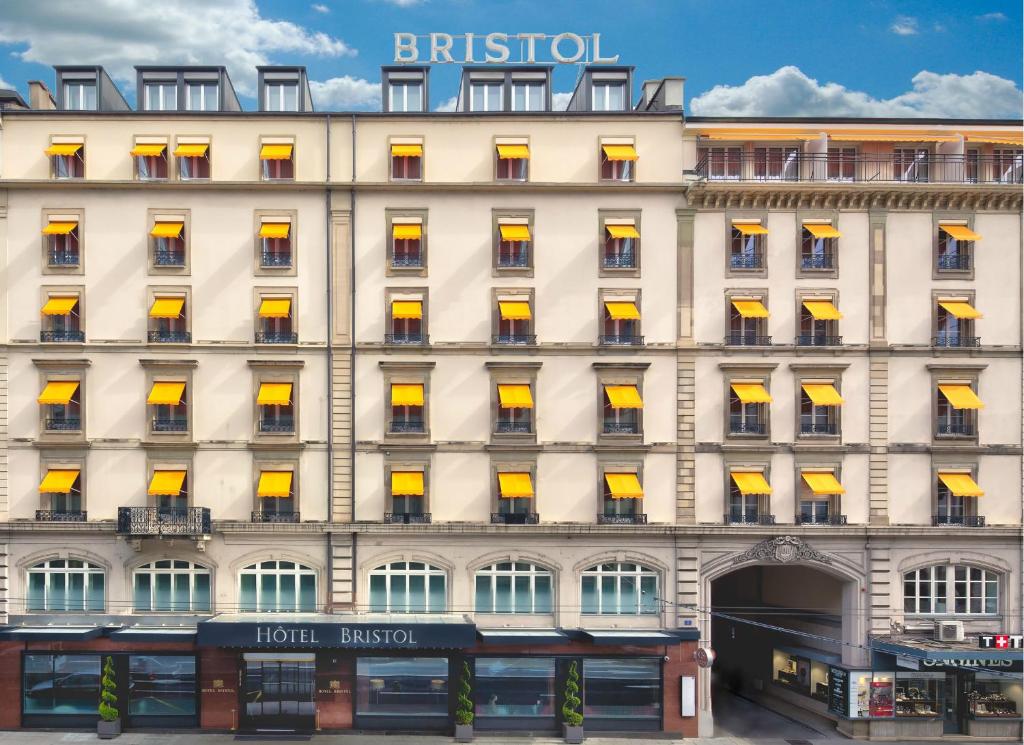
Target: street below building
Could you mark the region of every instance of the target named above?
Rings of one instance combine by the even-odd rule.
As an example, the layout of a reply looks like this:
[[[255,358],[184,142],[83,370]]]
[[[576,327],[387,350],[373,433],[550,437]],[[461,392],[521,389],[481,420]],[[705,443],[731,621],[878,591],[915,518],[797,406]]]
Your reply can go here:
[[[754,742],[753,738],[759,738],[758,742],[766,739],[780,739],[785,742],[798,741],[819,741],[842,737],[834,731],[822,731],[809,725],[771,710],[747,698],[735,694],[723,687],[716,687],[714,691],[713,706],[716,739],[720,741],[725,738],[738,742]]]

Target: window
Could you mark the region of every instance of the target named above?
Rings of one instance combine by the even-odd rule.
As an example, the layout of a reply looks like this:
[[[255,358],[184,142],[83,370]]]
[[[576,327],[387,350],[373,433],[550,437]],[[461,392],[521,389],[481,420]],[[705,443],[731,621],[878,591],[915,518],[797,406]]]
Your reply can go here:
[[[603,495],[601,512],[597,515],[597,523],[602,524],[646,524],[646,515],[643,511],[643,490],[638,469],[633,471],[618,472],[604,471],[602,489]]]
[[[148,490],[148,494],[161,516],[173,517],[182,516],[188,508],[189,503],[188,468],[160,467],[155,467],[152,473]]]
[[[473,685],[474,710],[481,729],[485,727],[484,721],[488,720],[504,730],[500,723],[510,723],[532,722],[530,729],[544,729],[555,715],[555,679],[556,659],[552,657],[531,657],[478,657],[474,660]]]
[[[761,380],[735,380],[730,383],[729,396],[728,436],[764,436],[768,434],[769,405],[772,399]]]
[[[55,268],[79,267],[81,263],[79,232],[79,220],[58,220],[52,215],[43,229],[46,245],[47,267]]]
[[[663,700],[661,666],[658,658],[608,658],[604,659],[584,658],[582,664],[584,716],[592,721],[596,719],[618,723],[626,721],[650,720],[652,724],[661,722]]]
[[[805,222],[802,227],[801,260],[801,271],[830,271],[836,269],[836,247],[837,239],[841,237],[841,233],[830,224],[824,223],[811,223]]]
[[[528,177],[529,157],[529,147],[525,144],[497,144],[496,149],[496,179],[500,181],[526,181]]]
[[[259,156],[261,165],[261,178],[266,181],[294,180],[294,160],[293,145],[289,143],[264,143],[261,147]]]
[[[728,487],[728,502],[725,522],[731,524],[774,524],[774,517],[770,512],[770,497],[772,490],[763,470],[732,470],[729,474],[730,479]]]
[[[642,434],[641,423],[643,408],[643,403],[638,385],[607,384],[603,385],[603,418],[602,435],[637,435]]]
[[[42,325],[40,337],[41,342],[58,343],[68,342],[79,343],[84,341],[84,332],[81,328],[80,301],[80,295],[60,295],[48,295],[46,301],[41,310],[42,318]]]
[[[624,82],[594,82],[592,89],[592,111],[624,111],[626,107],[626,87]]]
[[[642,345],[644,340],[639,328],[641,317],[637,303],[635,299],[617,298],[603,301],[603,332],[600,339],[600,343],[606,345]]]
[[[935,395],[936,403],[936,437],[958,437],[973,438],[977,436],[977,412],[983,405],[970,383],[961,382],[940,383]]]
[[[771,337],[765,334],[768,315],[768,311],[760,297],[734,296],[730,299],[729,318],[729,328],[725,344],[734,345],[757,346],[767,346],[771,344]]]
[[[1024,150],[1013,148],[992,148],[992,180],[998,183],[1004,183],[1019,184],[1024,182]]]
[[[427,339],[423,332],[423,300],[399,300],[395,299],[390,302],[390,317],[391,333],[386,335],[385,344],[411,344],[416,345],[425,344]]]
[[[969,298],[963,297],[940,298],[937,302],[936,315],[936,327],[934,341],[935,347],[969,347],[980,346],[980,338],[975,335],[975,320],[982,316],[972,305]]]
[[[801,300],[799,327],[797,342],[801,346],[839,346],[842,342],[842,337],[838,335],[838,322],[843,316],[836,308],[832,298],[807,297]]]
[[[97,88],[95,82],[65,82],[63,88],[63,98],[62,102],[64,110],[87,111],[93,111],[97,109]]]
[[[425,523],[430,521],[430,514],[425,512],[425,470],[401,470],[397,468],[391,468],[390,476],[391,512],[385,516],[385,522],[400,523]]]
[[[766,267],[765,256],[765,237],[769,231],[759,222],[746,222],[732,221],[729,257],[729,269],[734,272],[748,270],[762,270]]]
[[[96,717],[100,698],[101,664],[103,658],[99,655],[25,654],[24,663],[23,707],[25,716],[35,715],[47,717],[51,727],[54,723],[51,718],[55,715],[80,715]]]
[[[297,338],[294,328],[292,313],[292,297],[283,297],[262,296],[260,300],[258,312],[258,323],[256,335],[256,343],[263,344],[297,344]]]
[[[179,179],[184,180],[205,180],[210,178],[210,148],[208,143],[185,143],[179,142],[174,152],[179,168]]]
[[[264,219],[260,225],[259,231],[260,253],[259,267],[263,270],[290,269],[293,265],[291,222],[284,218],[279,217]]]
[[[635,167],[638,155],[633,144],[609,144],[601,145],[601,159],[600,176],[601,180],[625,182],[631,182],[635,180]]]
[[[186,395],[186,383],[178,381],[154,381],[147,401],[151,417],[151,433],[185,433],[189,431],[188,409]]]
[[[471,82],[470,87],[471,112],[501,112],[503,107],[503,82]]]
[[[191,337],[188,327],[186,312],[186,298],[182,296],[163,296],[157,295],[153,301],[149,313],[149,319],[148,340],[152,343],[191,343]]]
[[[50,380],[38,398],[38,403],[44,407],[44,427],[46,432],[78,432],[82,430],[80,380]]]
[[[977,527],[984,526],[984,517],[977,515],[978,497],[985,495],[968,471],[940,470],[937,475],[936,510],[934,521],[935,525],[963,525]]]
[[[500,384],[497,386],[498,398],[495,425],[495,432],[499,434],[529,434],[533,432],[533,412],[534,404],[530,384]]]
[[[800,436],[838,436],[840,431],[839,426],[839,415],[843,400],[836,388],[834,380],[807,380],[802,382],[800,396],[799,429]]]
[[[613,562],[594,566],[582,572],[581,587],[582,613],[588,615],[636,615],[657,614],[659,607],[658,572],[638,563]]]
[[[640,235],[633,223],[627,224],[613,224],[605,221],[605,237],[602,258],[602,269],[636,269],[638,265],[638,244]]]
[[[131,152],[135,162],[135,174],[137,179],[141,181],[159,181],[168,179],[167,143],[137,143]]]
[[[257,397],[258,417],[258,425],[257,429],[260,434],[294,434],[296,430],[295,406],[293,396],[293,384],[289,382],[262,382],[259,386]]]
[[[180,220],[156,220],[150,232],[152,263],[153,267],[178,269],[186,267],[185,221]]]
[[[290,82],[266,82],[264,87],[265,105],[265,110],[273,112],[295,112],[299,110],[298,97],[298,84]]]
[[[532,295],[499,295],[497,301],[498,311],[496,315],[497,327],[497,333],[494,337],[494,344],[520,345],[536,344],[536,338],[532,331],[533,320],[531,307],[532,303]]]
[[[294,485],[294,470],[273,470],[269,468],[260,471],[256,492],[258,509],[252,515],[253,522],[276,523],[298,522],[299,514],[296,509],[296,505]]]
[[[982,236],[972,230],[965,224],[939,223],[937,238],[937,253],[936,268],[937,272],[969,272],[973,269],[974,245],[975,241],[980,240]]]
[[[423,241],[422,223],[402,223],[399,218],[395,218],[391,223],[392,241],[391,264],[392,269],[419,269],[424,266],[422,245]]]
[[[741,165],[742,149],[738,147],[708,147],[698,149],[698,174],[704,176],[710,180],[739,180],[741,175]]]
[[[444,570],[422,562],[411,562],[400,561],[380,566],[369,573],[369,599],[371,612],[410,613],[424,612],[439,613],[446,611],[446,574]]]
[[[927,148],[917,147],[894,147],[893,152],[893,180],[911,182],[928,182],[931,154]]]
[[[166,82],[149,82],[144,84],[144,108],[148,111],[177,111],[177,84],[174,80]]]
[[[423,384],[391,383],[391,413],[388,429],[389,434],[397,434],[410,433],[421,434],[426,432],[426,425],[424,415],[425,398]]]
[[[798,180],[800,175],[799,149],[793,145],[783,147],[754,147],[753,154],[754,179],[764,181],[787,180]]]
[[[420,112],[424,110],[423,93],[423,84],[419,81],[390,81],[389,86],[389,112]]]
[[[428,728],[432,730],[445,727],[449,720],[449,657],[387,657],[356,657],[355,723],[360,727],[381,727],[384,721],[389,728],[409,730]]]
[[[64,467],[55,465],[48,469],[39,487],[42,505],[49,508],[37,514],[37,519],[55,521],[85,521],[87,516],[83,509],[81,467]]]
[[[512,80],[512,111],[521,112],[531,112],[544,111],[546,107],[545,97],[546,89],[545,83],[537,81],[522,81]]]
[[[52,176],[56,179],[67,179],[84,178],[84,165],[85,151],[83,143],[58,143],[54,142],[45,151],[50,158]]]
[[[1000,575],[991,571],[964,565],[936,565],[915,570],[904,574],[904,612],[910,614],[954,614],[975,615],[999,613],[999,589]]]
[[[499,218],[498,225],[498,242],[496,258],[496,269],[520,269],[529,268],[532,264],[530,252],[532,243],[532,238],[528,220],[522,223],[516,218]]]
[[[26,611],[67,612],[102,612],[104,608],[104,568],[86,561],[75,559],[52,559],[32,566],[27,572],[27,588]]]
[[[391,180],[422,181],[423,143],[392,143],[391,148]]]
[[[188,111],[219,111],[218,84],[214,82],[185,81],[186,107]]]
[[[208,613],[211,609],[211,575],[207,568],[189,561],[168,559],[155,561],[138,567],[134,573],[134,612]]]
[[[315,612],[317,608],[317,577],[314,569],[293,561],[273,560],[255,563],[240,571],[240,587],[239,608],[241,612]]]
[[[797,521],[802,524],[844,524],[844,520],[839,507],[841,496],[845,491],[833,470],[803,469],[801,473],[801,480],[798,486],[799,498]]]
[[[521,466],[508,465],[495,472],[497,491],[498,512],[492,514],[492,524],[536,524],[539,520],[534,508],[534,492],[532,472],[536,464],[525,464]]]
[[[552,614],[552,591],[553,577],[551,571],[543,567],[528,562],[502,562],[485,567],[477,571],[475,579],[475,613],[513,614]]]
[[[826,156],[827,170],[827,179],[831,181],[852,181],[856,179],[857,148],[835,147],[829,147]]]

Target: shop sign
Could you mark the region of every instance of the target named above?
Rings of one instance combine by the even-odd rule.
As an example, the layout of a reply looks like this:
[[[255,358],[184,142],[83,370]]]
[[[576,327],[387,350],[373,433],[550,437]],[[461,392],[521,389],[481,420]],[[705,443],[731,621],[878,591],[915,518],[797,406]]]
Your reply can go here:
[[[423,63],[438,64],[466,63],[507,64],[535,64],[539,62],[551,61],[561,64],[587,63],[592,64],[616,64],[620,55],[602,56],[600,33],[582,35],[571,33],[550,34],[538,33],[515,33],[459,34],[437,33],[419,34],[397,31],[394,35],[394,64],[407,64]],[[429,50],[429,57],[421,60],[419,45],[421,39]],[[544,46],[548,46],[548,57],[538,57]],[[518,54],[514,58],[513,51],[517,46]],[[477,55],[483,49],[483,58]]]
[[[922,660],[922,665],[927,668],[948,669],[962,668],[988,670],[1020,671],[1022,667],[1022,660],[1018,658],[997,660],[989,659],[955,659],[933,660]]]
[[[829,672],[830,683],[829,690],[829,710],[842,716],[846,716],[849,679],[848,672],[842,668],[830,667]]]
[[[979,647],[989,649],[1019,649],[1024,648],[1024,635],[998,634],[979,634]]]
[[[459,648],[475,644],[475,626],[471,624],[397,624],[309,623],[199,622],[197,640],[198,646],[212,646],[260,649],[269,648],[399,649]]]

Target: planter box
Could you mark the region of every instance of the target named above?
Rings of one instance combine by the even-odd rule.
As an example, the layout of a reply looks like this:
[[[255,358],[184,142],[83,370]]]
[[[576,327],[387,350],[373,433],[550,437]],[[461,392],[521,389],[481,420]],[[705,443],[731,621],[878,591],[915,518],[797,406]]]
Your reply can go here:
[[[583,743],[584,739],[584,731],[583,726],[571,726],[563,723],[563,729],[564,741],[567,743],[576,744]]]
[[[455,724],[455,742],[462,743],[468,743],[473,741],[473,724]]]
[[[117,719],[113,721],[106,721],[100,720],[97,724],[97,734],[100,739],[113,739],[121,734],[121,720]]]

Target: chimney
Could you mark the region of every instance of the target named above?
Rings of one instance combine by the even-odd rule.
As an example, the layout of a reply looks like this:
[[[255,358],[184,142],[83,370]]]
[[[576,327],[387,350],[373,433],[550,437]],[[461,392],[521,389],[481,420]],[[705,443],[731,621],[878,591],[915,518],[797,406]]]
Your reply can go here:
[[[685,78],[681,77],[667,77],[663,80],[662,99],[662,104],[665,109],[672,110],[682,110],[684,105],[684,86]]]
[[[33,80],[29,82],[29,104],[31,109],[36,110],[54,110],[57,108],[53,97],[46,85],[42,81]]]
[[[645,107],[649,107],[661,81],[657,80],[645,80],[642,85],[643,99],[643,103]]]

